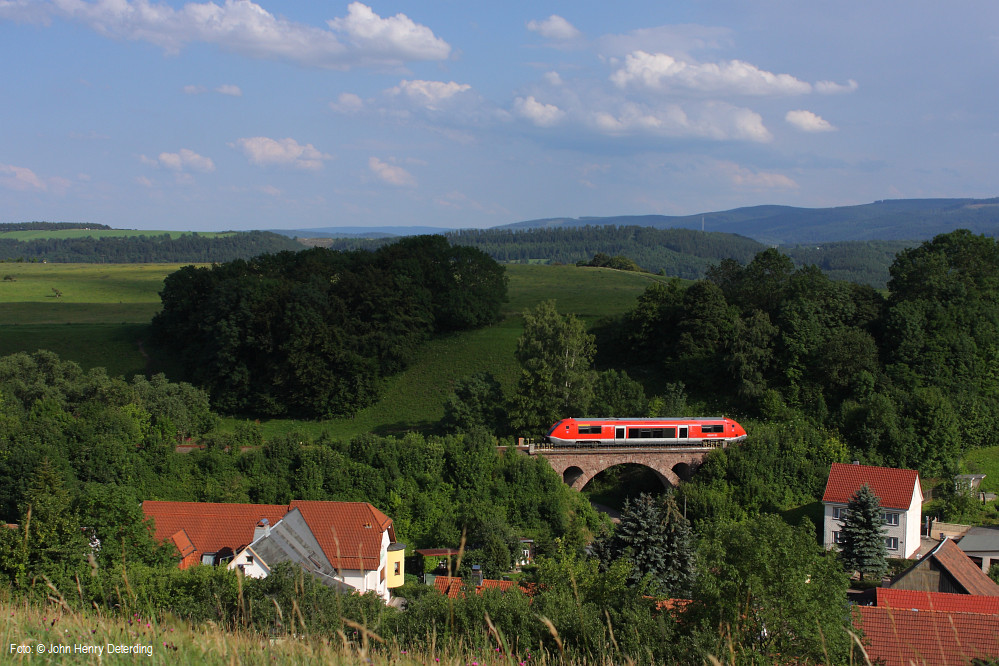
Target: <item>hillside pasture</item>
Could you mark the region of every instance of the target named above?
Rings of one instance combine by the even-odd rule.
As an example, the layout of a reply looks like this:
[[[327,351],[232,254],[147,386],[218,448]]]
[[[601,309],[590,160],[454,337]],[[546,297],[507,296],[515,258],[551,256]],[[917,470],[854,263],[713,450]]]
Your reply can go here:
[[[546,299],[555,299],[559,312],[572,313],[591,324],[605,316],[620,314],[633,307],[637,298],[652,281],[666,279],[657,276],[599,268],[508,264],[509,300],[503,307],[504,321],[486,328],[432,340],[421,349],[408,369],[386,380],[381,400],[350,418],[319,422],[279,419],[263,421],[265,436],[300,430],[317,435],[324,431],[337,438],[349,438],[365,432],[388,434],[429,427],[443,416],[444,402],[456,380],[477,372],[492,372],[509,394],[517,381],[518,369],[513,356],[522,328],[522,313]],[[6,263],[0,271],[0,354],[48,349],[87,368],[105,366],[110,374],[126,376],[170,367],[169,359],[157,358],[155,350],[142,343],[148,336],[148,323],[161,306],[158,293],[166,276],[182,264],[52,264]],[[252,414],[229,420],[233,425]]]

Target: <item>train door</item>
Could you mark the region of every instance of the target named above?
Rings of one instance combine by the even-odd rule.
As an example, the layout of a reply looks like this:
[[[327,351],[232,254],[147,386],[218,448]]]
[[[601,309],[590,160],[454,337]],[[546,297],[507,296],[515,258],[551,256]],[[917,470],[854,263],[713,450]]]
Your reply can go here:
[[[625,440],[626,434],[626,428],[622,426],[618,427],[615,427],[615,443],[619,443],[623,444]]]
[[[678,429],[678,439],[682,440],[686,440],[688,437],[688,427],[684,426],[680,426]]]

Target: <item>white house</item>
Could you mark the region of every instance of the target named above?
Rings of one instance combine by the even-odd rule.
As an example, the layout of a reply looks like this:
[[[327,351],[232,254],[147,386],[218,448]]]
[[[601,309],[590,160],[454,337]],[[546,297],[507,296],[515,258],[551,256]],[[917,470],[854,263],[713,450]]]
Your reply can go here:
[[[842,526],[848,504],[859,489],[866,484],[878,497],[882,507],[887,551],[890,557],[909,558],[918,551],[920,544],[921,506],[923,498],[917,471],[852,464],[833,463],[830,471],[822,501],[824,506],[823,543],[826,548],[831,548],[840,542]]]

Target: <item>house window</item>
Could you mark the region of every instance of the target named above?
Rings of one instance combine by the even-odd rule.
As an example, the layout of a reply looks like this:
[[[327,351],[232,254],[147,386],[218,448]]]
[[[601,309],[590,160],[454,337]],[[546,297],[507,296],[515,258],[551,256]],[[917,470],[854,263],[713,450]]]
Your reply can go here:
[[[883,518],[884,524],[892,526],[899,526],[899,513],[893,512],[883,512]]]
[[[833,543],[838,544],[844,543],[843,542],[842,532],[834,531],[832,534],[833,539]]]
[[[890,550],[897,551],[899,547],[899,541],[897,537],[886,537],[885,541],[887,549]]]
[[[394,575],[398,577],[401,573],[401,563],[399,562],[394,562]]]
[[[248,556],[250,555],[246,556],[246,564],[253,564],[254,560],[253,556]]]
[[[842,520],[846,518],[848,514],[848,510],[847,507],[833,507],[833,518],[838,520]]]

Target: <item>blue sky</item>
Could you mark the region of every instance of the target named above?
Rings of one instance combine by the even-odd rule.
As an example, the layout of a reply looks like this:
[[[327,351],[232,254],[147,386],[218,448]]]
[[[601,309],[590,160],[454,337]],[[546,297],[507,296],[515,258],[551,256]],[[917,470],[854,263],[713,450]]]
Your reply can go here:
[[[813,207],[847,205],[889,198],[999,196],[999,2],[866,1],[516,2],[499,3],[429,2],[70,0],[0,0],[0,223],[39,220],[101,223],[126,228],[202,230],[404,225],[486,227],[542,217],[641,214],[686,214],[769,203]]]

